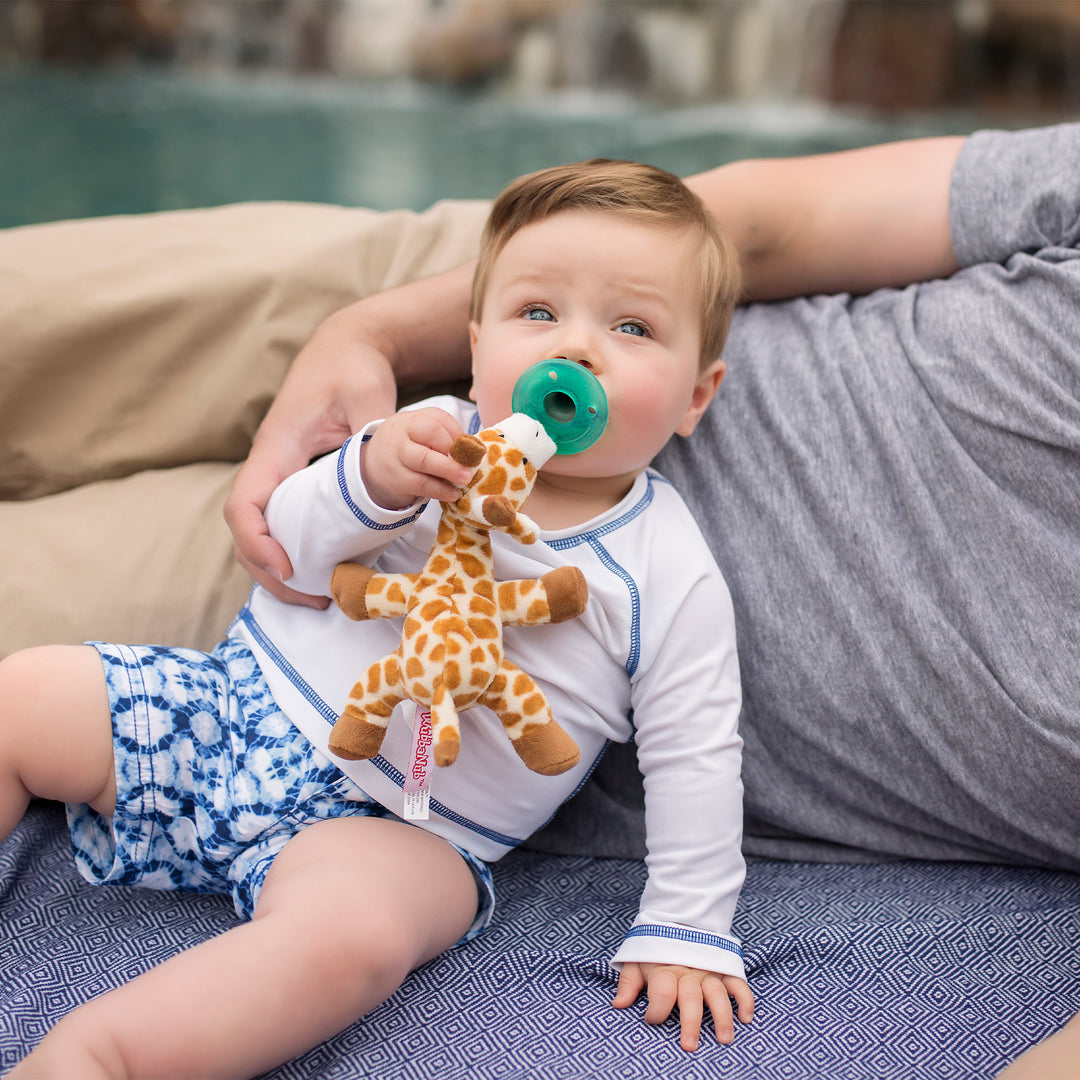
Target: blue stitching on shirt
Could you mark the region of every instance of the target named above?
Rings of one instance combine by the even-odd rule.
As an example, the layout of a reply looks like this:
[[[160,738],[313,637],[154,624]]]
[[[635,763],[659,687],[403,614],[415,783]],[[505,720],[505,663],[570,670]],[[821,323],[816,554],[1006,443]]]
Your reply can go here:
[[[717,948],[733,953],[742,959],[743,954],[740,946],[729,939],[704,932],[656,924],[643,924],[629,929],[626,938],[641,937],[653,937],[671,939]]]
[[[243,622],[273,662],[302,695],[331,726],[337,721],[338,713],[330,707],[298,673],[258,624],[249,608],[244,607],[236,619]],[[440,816],[484,837],[509,848],[520,846],[524,840],[499,833],[472,821],[436,800],[432,799],[429,807]],[[380,755],[372,760],[373,764],[399,787],[404,783],[404,774]]]
[[[557,814],[560,808],[577,795],[593,773],[613,740],[605,739],[603,745],[589,768],[575,788],[541,825],[537,827],[537,831],[547,826]]]
[[[641,627],[640,592],[632,575],[616,562],[607,550],[595,537],[590,537],[589,542],[604,566],[623,581],[627,588],[631,603],[630,651],[624,666],[631,678],[635,673],[640,659],[641,641]]]
[[[632,678],[640,661],[641,639],[641,625],[640,592],[632,575],[615,560],[605,546],[600,542],[600,538],[625,526],[648,508],[655,497],[655,482],[665,482],[664,478],[650,470],[646,470],[647,483],[645,493],[637,503],[617,518],[593,530],[574,536],[546,541],[553,550],[568,550],[582,543],[588,544],[595,552],[604,566],[623,581],[630,595],[632,610],[630,634],[630,649],[624,667]]]
[[[572,536],[552,539],[545,542],[554,550],[568,550],[583,543],[592,544],[594,539],[622,528],[646,510],[655,497],[654,484],[664,479],[650,470],[646,470],[646,489],[640,500],[623,514],[609,522],[592,530]]]
[[[349,437],[343,445],[338,454],[336,465],[336,471],[339,490],[344,501],[349,510],[363,525],[374,531],[385,531],[400,528],[411,524],[419,518],[426,507],[426,503],[421,506],[410,516],[399,521],[391,523],[377,523],[368,517],[352,498],[349,490],[345,472],[346,451],[353,437]]]

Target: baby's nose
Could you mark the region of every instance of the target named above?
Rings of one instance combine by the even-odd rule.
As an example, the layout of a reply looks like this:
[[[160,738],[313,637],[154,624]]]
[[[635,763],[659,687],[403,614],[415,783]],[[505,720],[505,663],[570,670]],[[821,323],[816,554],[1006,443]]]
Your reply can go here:
[[[591,358],[589,353],[584,348],[566,348],[552,358],[557,359],[561,359],[580,364],[582,366],[591,371],[595,369],[596,365],[595,361]]]

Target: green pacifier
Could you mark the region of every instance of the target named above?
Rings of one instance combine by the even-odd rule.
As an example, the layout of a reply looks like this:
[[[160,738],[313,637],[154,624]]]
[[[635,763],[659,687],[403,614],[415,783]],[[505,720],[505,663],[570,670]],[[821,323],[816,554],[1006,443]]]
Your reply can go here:
[[[525,414],[540,422],[556,445],[556,455],[568,455],[580,452],[593,445],[605,429],[608,417],[608,406],[606,396],[598,379],[583,365],[564,359],[550,359],[530,366],[517,380],[512,397],[512,410]]]

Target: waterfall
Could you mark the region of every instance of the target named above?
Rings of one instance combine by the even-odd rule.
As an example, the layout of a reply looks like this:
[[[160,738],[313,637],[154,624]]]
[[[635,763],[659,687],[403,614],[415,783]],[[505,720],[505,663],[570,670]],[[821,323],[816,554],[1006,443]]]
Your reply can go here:
[[[852,103],[888,111],[946,108],[1075,112],[1080,100],[1080,4],[1071,0],[587,0],[188,0],[4,0],[0,5],[0,65],[33,61],[84,66],[139,62],[195,70],[252,70],[317,74],[347,80],[391,80],[482,88],[504,98],[528,98],[556,93],[621,94],[668,107],[723,101]]]

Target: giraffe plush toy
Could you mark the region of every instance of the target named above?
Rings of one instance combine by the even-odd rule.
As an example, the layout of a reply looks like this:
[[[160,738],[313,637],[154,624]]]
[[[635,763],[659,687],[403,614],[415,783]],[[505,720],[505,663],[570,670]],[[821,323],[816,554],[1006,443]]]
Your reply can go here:
[[[544,695],[533,679],[503,655],[503,626],[564,622],[583,613],[589,596],[584,576],[577,567],[563,566],[535,579],[495,581],[490,529],[500,529],[525,544],[536,542],[537,526],[518,510],[532,490],[538,470],[556,450],[540,422],[516,413],[499,425],[455,440],[449,455],[476,472],[455,503],[443,503],[436,539],[424,567],[419,573],[383,575],[352,561],[336,566],[330,589],[339,607],[353,620],[405,616],[402,639],[397,651],[372,664],[353,688],[347,706],[332,730],[328,748],[339,757],[355,760],[376,757],[394,708],[406,697],[430,708],[434,762],[443,767],[456,760],[460,744],[459,712],[480,704],[497,714],[519,757],[532,771],[553,776],[577,765],[580,749],[555,720]]]

